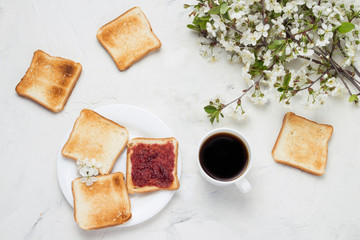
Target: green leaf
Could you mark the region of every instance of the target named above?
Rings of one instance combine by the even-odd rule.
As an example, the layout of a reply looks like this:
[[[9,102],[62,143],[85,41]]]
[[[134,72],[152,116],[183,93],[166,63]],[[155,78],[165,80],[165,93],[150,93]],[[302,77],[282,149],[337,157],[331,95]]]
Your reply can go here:
[[[268,49],[276,49],[280,47],[281,47],[282,44],[286,42],[285,41],[284,39],[279,40],[278,39],[274,40],[269,46],[268,44]]]
[[[272,15],[273,17],[271,18],[278,18],[280,15],[281,17],[281,13],[273,13]]]
[[[195,18],[194,18],[192,23],[195,25],[197,25],[201,23],[201,19],[197,16],[199,15],[195,16]]]
[[[205,16],[197,18],[202,21],[209,21],[211,17],[212,16]]]
[[[210,114],[214,113],[217,109],[216,107],[211,105],[208,105],[204,107],[205,112],[209,113]]]
[[[250,69],[249,74],[254,77],[260,74],[258,70],[254,69]]]
[[[350,96],[349,101],[350,102],[359,101],[358,96],[355,94],[354,94]]]
[[[270,44],[269,46],[268,44],[268,49],[272,49],[270,50],[275,49],[277,48],[277,45],[274,44]]]
[[[223,14],[224,14],[228,11],[229,7],[227,3],[225,2],[221,4],[220,9],[220,13]]]
[[[213,123],[215,119],[216,115],[213,114],[210,119],[211,124],[213,124]]]
[[[279,92],[283,92],[284,90],[284,88],[280,87],[277,89]]]
[[[290,82],[291,78],[291,73],[287,73],[284,78],[283,86],[286,88],[287,88]]]
[[[339,29],[337,29],[339,33],[345,33],[349,32],[355,28],[355,25],[349,22],[344,22],[337,28]]]
[[[198,27],[201,30],[206,30],[206,25],[210,18],[210,16],[198,17],[198,15],[194,18],[193,22],[194,26]],[[194,28],[193,30],[195,30]]]
[[[255,62],[253,65],[253,68],[260,70],[267,70],[267,68],[268,67],[264,66],[264,62],[262,60],[258,60],[256,57]]]
[[[276,40],[275,39],[273,43],[277,45],[281,45],[281,44],[285,43],[285,39],[279,39],[281,40],[277,39]]]
[[[285,97],[285,91],[281,96],[279,100],[280,103]]]
[[[216,15],[220,13],[220,10],[221,6],[217,6],[213,8],[209,11],[207,12],[210,14],[215,14]]]
[[[226,13],[222,15],[224,19],[226,19],[230,21],[231,21],[231,20],[228,10]]]
[[[190,24],[188,24],[187,27],[192,30],[199,31],[200,31],[200,28],[197,26]]]

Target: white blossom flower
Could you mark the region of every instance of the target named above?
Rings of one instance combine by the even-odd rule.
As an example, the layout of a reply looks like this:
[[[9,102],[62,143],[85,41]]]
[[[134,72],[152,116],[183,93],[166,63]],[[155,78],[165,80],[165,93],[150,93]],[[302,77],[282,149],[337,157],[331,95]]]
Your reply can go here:
[[[274,25],[274,27],[277,27],[281,29],[282,31],[283,29],[284,31],[285,27],[283,24],[284,19],[280,16],[281,17],[279,17],[275,19],[271,19],[271,21]]]
[[[326,83],[327,86],[330,87],[336,87],[338,84],[335,77],[332,77],[328,79]]]
[[[282,108],[287,110],[288,111],[292,111],[293,109],[291,105],[286,101],[281,101],[280,103],[280,107],[282,107]]]
[[[326,23],[322,23],[321,27],[323,27],[318,30],[318,32],[320,35],[324,35],[324,39],[329,39],[333,37],[333,33],[332,30],[333,28],[331,24],[327,25]]]
[[[257,42],[261,37],[261,33],[260,32],[256,32],[256,30],[253,34],[249,28],[246,32],[244,32],[243,36],[240,40],[240,42],[246,46],[249,45],[251,45],[255,46]]]
[[[332,11],[332,7],[331,3],[327,2],[322,2],[320,6],[323,8],[322,14],[325,16],[328,16]]]
[[[87,187],[88,186],[94,185],[92,184],[98,180],[96,177],[82,177],[81,179],[80,177],[80,181],[83,183],[86,183]]]
[[[317,4],[316,3],[314,0],[305,0],[305,5],[306,3],[307,8],[312,9],[313,6]]]
[[[273,68],[272,73],[277,76],[284,76],[286,73],[284,67],[284,66],[277,64],[275,64]]]
[[[343,96],[346,92],[346,90],[342,85],[338,84],[333,90],[331,90],[329,94],[332,96],[339,97]]]
[[[216,37],[216,33],[215,29],[216,30],[210,22],[207,22],[206,27],[207,32],[210,34],[214,37]]]
[[[318,109],[321,105],[325,104],[328,97],[328,94],[322,93],[320,93],[316,95],[315,94],[314,98],[309,98],[307,102],[304,105],[305,108],[308,109],[313,110]]]
[[[304,5],[305,4],[305,0],[295,0],[295,4],[299,6],[300,5]]]
[[[220,41],[220,42],[225,49],[226,51],[240,53],[241,51],[240,47],[235,45],[236,43],[234,41],[230,40],[225,40],[223,37]]]
[[[249,21],[254,22],[255,22],[259,19],[261,19],[261,15],[259,11],[258,13],[249,14],[248,17]]]
[[[240,63],[241,61],[241,59],[239,55],[237,54],[229,54],[228,53],[227,58],[231,63]]]
[[[212,50],[210,46],[205,44],[201,44],[200,43],[199,48],[200,55],[206,59],[210,59],[211,58],[213,54],[212,55]]]
[[[317,97],[318,100],[317,100],[320,104],[324,104],[328,98],[328,94],[319,94]]]
[[[318,5],[314,6],[312,9],[313,14],[314,12],[315,17],[320,18],[320,16],[322,12],[324,9],[322,6]]]
[[[248,116],[248,114],[244,111],[242,111],[244,110],[240,107],[235,108],[232,106],[231,105],[229,110],[230,112],[229,116],[236,120],[243,120],[247,118]]]
[[[201,6],[198,12],[199,16],[199,17],[203,17],[210,9],[210,8],[207,2],[205,2],[203,6]]]
[[[287,2],[287,3],[283,9],[284,14],[283,15],[284,19],[289,18],[291,18],[292,14],[298,11],[298,7],[296,3],[297,2],[292,2],[291,1]]]
[[[319,47],[323,47],[330,43],[329,40],[330,39],[318,39],[315,44],[315,45]]]
[[[256,96],[252,95],[247,97],[251,100],[249,101],[252,101],[254,104],[259,105],[263,105],[267,103],[269,98],[267,97],[269,96],[264,94],[264,96],[258,96],[254,95]]]
[[[246,65],[250,65],[254,63],[255,62],[255,58],[254,54],[250,52],[247,50],[242,50],[240,53],[241,58],[243,63]]]
[[[267,50],[267,52],[263,55],[264,61],[264,65],[266,66],[270,66],[271,64],[272,56],[272,52],[271,50]]]
[[[75,161],[79,168],[79,173],[82,177],[80,180],[88,186],[92,185],[94,183],[93,182],[97,181],[96,177],[99,173],[98,168],[100,168],[100,163],[98,163],[97,164],[96,159],[92,158],[90,160],[87,158],[83,159],[85,160],[78,159],[80,160]]]
[[[222,18],[218,15],[211,15],[211,19],[214,21],[213,25],[215,29],[219,29],[221,32],[225,32],[226,31],[226,27],[224,22]]]
[[[244,15],[249,13],[249,8],[247,7],[246,6],[245,2],[240,0],[241,1],[235,1],[230,5],[230,9],[229,12],[230,18],[235,19],[241,19]]]
[[[249,86],[253,85],[253,82],[251,74],[248,73],[248,68],[245,66],[242,70],[242,76],[244,80]]]
[[[263,24],[261,21],[256,27],[256,32],[257,30],[260,34],[261,35],[265,37],[269,36],[268,35],[268,31],[270,27],[270,25],[268,24],[263,25]]]

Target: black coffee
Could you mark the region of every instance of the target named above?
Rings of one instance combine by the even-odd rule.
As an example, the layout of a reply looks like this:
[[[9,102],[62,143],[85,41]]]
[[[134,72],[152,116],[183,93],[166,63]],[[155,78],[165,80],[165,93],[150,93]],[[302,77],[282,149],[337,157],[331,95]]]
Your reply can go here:
[[[210,137],[202,144],[199,155],[200,163],[203,169],[208,175],[217,180],[224,181],[230,181],[236,178],[241,175],[246,168],[248,161],[249,155],[246,146],[241,139],[231,134],[227,133],[219,133]]]

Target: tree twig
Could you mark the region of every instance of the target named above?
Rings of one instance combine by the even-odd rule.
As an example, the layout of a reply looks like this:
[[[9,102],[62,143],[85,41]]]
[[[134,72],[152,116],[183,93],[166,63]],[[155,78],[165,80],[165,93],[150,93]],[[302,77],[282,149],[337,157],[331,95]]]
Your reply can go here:
[[[300,55],[297,56],[300,58],[305,59],[316,63],[320,65],[324,65],[321,61],[308,57]]]

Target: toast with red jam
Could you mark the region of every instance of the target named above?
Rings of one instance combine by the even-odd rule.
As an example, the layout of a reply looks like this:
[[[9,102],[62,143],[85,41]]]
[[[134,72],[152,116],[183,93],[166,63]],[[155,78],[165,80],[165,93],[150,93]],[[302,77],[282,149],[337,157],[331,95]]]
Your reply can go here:
[[[128,142],[127,149],[127,165],[126,180],[127,188],[129,193],[139,193],[160,190],[175,190],[179,188],[180,184],[177,175],[178,144],[177,140],[174,138],[134,138]]]

